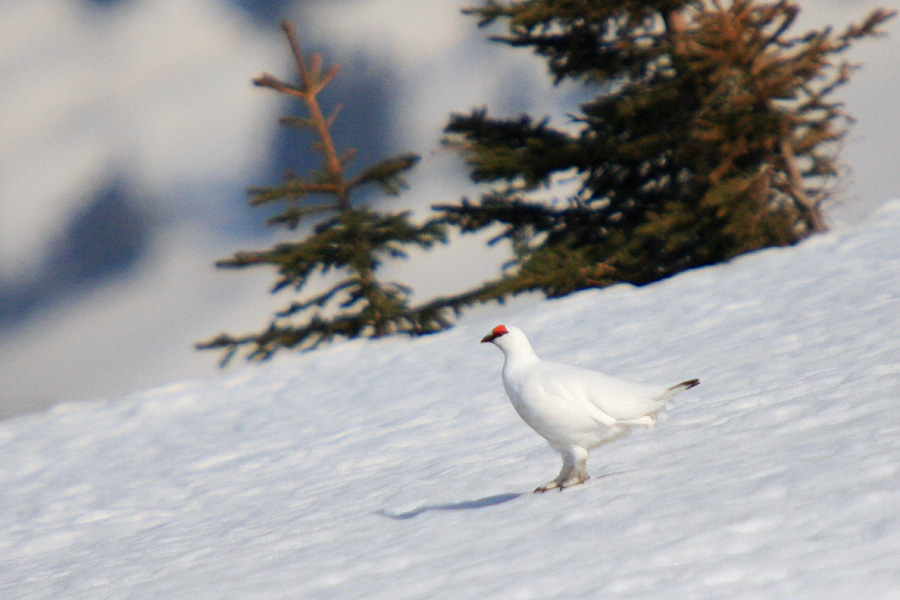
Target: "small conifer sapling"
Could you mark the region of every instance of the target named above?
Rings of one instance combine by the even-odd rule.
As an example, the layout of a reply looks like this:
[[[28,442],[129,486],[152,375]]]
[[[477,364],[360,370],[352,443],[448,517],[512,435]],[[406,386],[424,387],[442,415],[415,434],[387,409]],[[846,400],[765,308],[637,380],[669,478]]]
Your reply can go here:
[[[299,241],[283,242],[264,250],[241,251],[216,263],[218,267],[231,269],[265,265],[278,271],[272,293],[290,289],[300,293],[316,275],[339,273],[341,277],[329,289],[295,301],[274,315],[265,330],[237,337],[225,333],[196,345],[198,349],[219,349],[224,351],[223,365],[241,348],[248,348],[247,359],[263,361],[281,349],[309,350],[335,338],[378,337],[395,334],[419,335],[439,331],[450,325],[441,307],[430,305],[415,307],[410,305],[411,290],[405,285],[379,280],[376,272],[385,259],[405,258],[407,246],[427,248],[446,239],[443,226],[435,221],[413,224],[409,212],[385,213],[353,201],[360,188],[375,186],[388,196],[397,196],[406,186],[404,175],[420,160],[416,154],[403,154],[377,162],[348,175],[353,150],[339,153],[330,132],[340,107],[326,117],[317,96],[339,72],[338,64],[324,70],[320,54],[304,57],[292,25],[286,20],[283,25],[300,78],[295,85],[266,73],[255,79],[253,84],[301,99],[307,115],[282,119],[283,125],[307,128],[318,138],[313,148],[321,155],[321,168],[303,177],[288,173],[280,185],[249,189],[253,206],[276,204],[281,212],[269,220],[270,225],[296,230],[302,225],[312,227],[308,235]]]

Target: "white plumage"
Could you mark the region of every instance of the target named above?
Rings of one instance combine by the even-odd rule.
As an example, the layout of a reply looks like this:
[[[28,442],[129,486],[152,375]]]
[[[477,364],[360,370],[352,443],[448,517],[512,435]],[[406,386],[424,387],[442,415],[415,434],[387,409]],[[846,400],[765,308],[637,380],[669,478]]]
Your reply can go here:
[[[589,478],[585,467],[589,449],[611,442],[628,434],[634,426],[654,427],[657,416],[671,397],[699,384],[699,379],[691,379],[675,385],[647,385],[625,381],[599,372],[540,359],[522,330],[514,326],[498,325],[481,342],[493,342],[505,355],[502,377],[505,389],[515,409],[524,421],[562,455],[563,465],[556,479],[538,487],[535,491],[541,492],[556,488],[560,489],[582,483]]]

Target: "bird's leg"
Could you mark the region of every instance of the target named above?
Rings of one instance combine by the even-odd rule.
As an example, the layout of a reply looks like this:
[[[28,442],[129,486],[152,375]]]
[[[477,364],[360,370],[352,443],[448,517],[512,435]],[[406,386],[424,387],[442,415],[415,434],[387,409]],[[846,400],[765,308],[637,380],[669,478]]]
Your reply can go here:
[[[542,485],[535,489],[535,493],[547,491],[553,489],[563,489],[575,485],[580,484],[589,479],[586,469],[586,462],[589,455],[588,450],[582,447],[568,447],[558,450],[562,453],[563,464],[558,476],[554,480]]]

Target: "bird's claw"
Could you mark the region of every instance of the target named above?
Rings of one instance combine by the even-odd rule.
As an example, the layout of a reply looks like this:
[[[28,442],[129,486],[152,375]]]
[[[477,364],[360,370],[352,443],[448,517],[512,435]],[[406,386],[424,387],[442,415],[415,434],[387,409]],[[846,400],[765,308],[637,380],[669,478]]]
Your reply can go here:
[[[552,481],[537,487],[534,491],[534,493],[542,493],[557,488],[561,491],[564,488],[554,481]]]
[[[582,478],[572,478],[561,482],[556,480],[554,480],[540,486],[534,490],[534,493],[542,493],[554,489],[561,491],[566,488],[583,483],[590,478],[586,476]]]

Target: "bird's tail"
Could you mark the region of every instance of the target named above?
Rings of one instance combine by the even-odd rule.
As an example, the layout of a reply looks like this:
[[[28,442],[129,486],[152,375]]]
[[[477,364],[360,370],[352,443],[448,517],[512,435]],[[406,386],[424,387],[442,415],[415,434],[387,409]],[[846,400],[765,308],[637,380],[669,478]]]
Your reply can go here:
[[[617,423],[628,425],[640,425],[651,429],[656,426],[657,415],[665,410],[666,402],[672,397],[684,391],[696,386],[701,382],[697,378],[685,381],[670,387],[660,397],[656,399],[657,407],[645,415],[636,418],[628,419],[619,419]]]
[[[677,394],[692,388],[700,384],[700,380],[695,378],[680,383],[673,386],[669,388],[669,396],[673,396]]]

